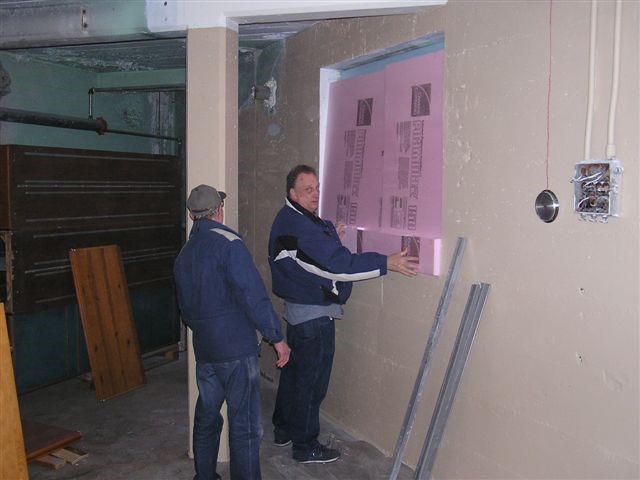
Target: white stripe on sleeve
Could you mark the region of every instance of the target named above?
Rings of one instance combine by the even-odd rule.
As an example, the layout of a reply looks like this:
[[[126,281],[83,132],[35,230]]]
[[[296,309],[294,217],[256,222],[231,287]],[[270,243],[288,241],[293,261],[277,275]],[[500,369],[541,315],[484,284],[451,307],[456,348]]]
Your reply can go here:
[[[282,250],[275,259],[275,261],[281,260],[288,257],[293,259],[300,267],[307,271],[320,277],[335,281],[341,281],[348,282],[366,280],[381,276],[381,270],[377,269],[369,271],[349,274],[347,273],[335,273],[329,272],[309,263],[303,261],[297,258],[297,250],[290,250],[292,251]]]

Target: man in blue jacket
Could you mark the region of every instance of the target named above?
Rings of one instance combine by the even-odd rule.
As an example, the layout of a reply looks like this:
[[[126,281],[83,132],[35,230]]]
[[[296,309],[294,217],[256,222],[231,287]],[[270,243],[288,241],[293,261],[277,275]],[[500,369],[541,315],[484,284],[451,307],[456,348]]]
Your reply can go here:
[[[300,165],[288,172],[286,184],[287,197],[272,226],[269,242],[269,261],[271,269],[273,293],[284,300],[284,317],[287,323],[287,341],[291,348],[291,360],[281,372],[273,418],[274,430],[274,442],[278,447],[293,443],[293,458],[302,463],[329,463],[338,459],[341,453],[318,442],[320,405],[326,394],[331,373],[335,346],[334,319],[342,317],[342,306],[350,297],[353,281],[365,280],[385,275],[389,269],[410,276],[416,275],[417,258],[407,256],[407,250],[388,256],[375,253],[353,254],[341,244],[340,235],[332,223],[316,216],[319,200],[319,184],[315,169],[305,165]]]
[[[262,435],[257,329],[274,348],[277,354],[276,366],[282,367],[288,362],[290,351],[283,339],[280,321],[274,310],[261,278],[246,247],[237,233],[223,224],[225,194],[207,185],[200,185],[192,190],[187,201],[190,217],[194,222],[187,242],[176,259],[174,267],[178,302],[183,321],[193,331],[193,345],[196,362],[196,376],[199,393],[195,410],[193,433],[193,446],[196,475],[194,480],[213,480],[221,477],[215,472],[223,421],[220,410],[225,399],[228,406],[230,457],[230,474],[232,480],[259,480],[261,476],[259,458],[259,447]]]

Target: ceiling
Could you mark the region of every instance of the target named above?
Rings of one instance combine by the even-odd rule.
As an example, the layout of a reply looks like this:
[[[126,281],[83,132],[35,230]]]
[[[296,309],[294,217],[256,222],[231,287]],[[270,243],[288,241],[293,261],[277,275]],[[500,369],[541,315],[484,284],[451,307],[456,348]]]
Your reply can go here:
[[[186,68],[186,38],[182,37],[168,38],[140,39],[125,41],[96,43],[77,45],[58,45],[3,49],[6,53],[21,60],[33,60],[67,66],[101,73],[112,72],[147,71]],[[261,50],[271,43],[283,40],[312,25],[315,21],[300,21],[298,22],[248,24],[239,26],[239,44],[241,49],[252,49]]]
[[[152,40],[80,45],[43,47],[6,50],[7,54],[21,60],[32,60],[61,65],[102,73],[111,72],[145,71],[186,68],[186,40],[182,38]]]
[[[178,2],[160,2],[121,0],[0,0],[0,51],[21,61],[39,61],[74,67],[99,73],[180,69],[186,67],[186,27],[172,16],[170,7],[177,9]],[[288,10],[281,7],[266,9],[270,2],[265,0],[261,3],[256,0],[217,0],[210,3],[190,3],[191,21],[199,25],[201,18],[214,19],[224,11],[225,6],[245,13],[240,17],[232,17],[238,22],[240,51],[262,50],[269,45],[283,40],[309,27],[322,18],[341,18],[361,14],[366,16],[413,11],[421,5],[443,3],[447,0],[378,0],[370,4],[362,0],[307,0],[286,0],[293,6]],[[163,25],[154,25],[157,20]],[[269,19],[280,20],[273,23]]]

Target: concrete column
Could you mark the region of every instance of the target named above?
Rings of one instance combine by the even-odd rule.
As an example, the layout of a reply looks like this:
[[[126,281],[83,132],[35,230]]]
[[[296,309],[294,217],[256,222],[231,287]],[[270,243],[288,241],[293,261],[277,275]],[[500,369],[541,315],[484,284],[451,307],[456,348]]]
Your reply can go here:
[[[238,189],[237,185],[238,145],[237,123],[238,119],[237,99],[238,71],[238,32],[222,27],[193,29],[187,31],[187,119],[186,166],[187,192],[199,184],[208,184],[226,192],[228,197],[225,201],[225,224],[234,229],[238,229]],[[189,357],[188,367],[189,385],[190,433],[193,428],[193,416],[197,394],[195,379],[195,360],[192,353],[191,332],[188,333]],[[226,405],[223,409],[225,423],[218,461],[228,461],[229,457]],[[189,455],[193,455],[191,433],[189,443]]]

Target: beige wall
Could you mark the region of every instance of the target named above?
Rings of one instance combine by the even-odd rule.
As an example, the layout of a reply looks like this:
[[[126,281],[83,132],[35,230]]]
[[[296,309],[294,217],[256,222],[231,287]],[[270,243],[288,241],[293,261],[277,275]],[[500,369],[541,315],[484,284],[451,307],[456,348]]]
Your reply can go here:
[[[616,132],[618,155],[624,165],[621,216],[603,224],[581,222],[572,212],[572,165],[582,159],[586,105],[590,2],[553,1],[553,50],[550,123],[549,187],[557,193],[562,207],[557,221],[546,225],[534,215],[534,198],[545,186],[546,110],[549,46],[549,3],[544,1],[454,2],[419,15],[322,22],[290,39],[278,75],[278,112],[268,116],[261,107],[240,113],[240,228],[267,282],[266,246],[271,220],[283,202],[285,173],[298,162],[318,164],[319,68],[438,31],[445,32],[444,233],[443,265],[448,265],[458,235],[469,238],[462,274],[441,336],[405,460],[415,466],[471,283],[484,280],[493,286],[436,460],[434,478],[638,478],[639,248],[638,91],[639,3],[624,2],[621,79]],[[343,320],[337,324],[337,351],[329,394],[323,405],[325,413],[351,432],[392,453],[445,278],[421,277],[411,280],[392,273],[383,279],[357,284]],[[613,2],[600,1],[597,86],[592,155],[604,156],[612,54]],[[270,352],[265,352],[264,371],[277,379]],[[282,126],[281,134],[269,137],[267,127],[273,122]]]
[[[237,176],[238,154],[237,131],[238,127],[237,92],[238,79],[237,66],[238,39],[237,32],[224,28],[189,29],[187,37],[187,170],[186,174],[187,192],[199,184],[208,184],[227,193],[229,197],[225,202],[225,224],[235,229],[238,224],[238,191]],[[188,387],[190,427],[189,444],[189,455],[192,456],[193,416],[198,395],[195,374],[195,357],[193,353],[191,331],[188,330],[189,355],[188,360],[189,381]],[[225,420],[218,459],[226,462],[229,458],[227,433],[228,427],[225,404],[222,411]],[[188,232],[192,224],[188,219]]]

